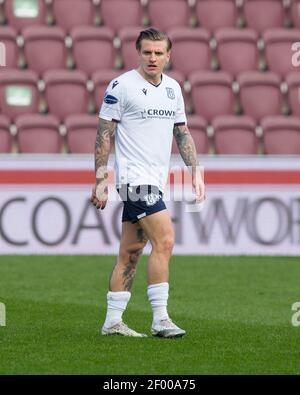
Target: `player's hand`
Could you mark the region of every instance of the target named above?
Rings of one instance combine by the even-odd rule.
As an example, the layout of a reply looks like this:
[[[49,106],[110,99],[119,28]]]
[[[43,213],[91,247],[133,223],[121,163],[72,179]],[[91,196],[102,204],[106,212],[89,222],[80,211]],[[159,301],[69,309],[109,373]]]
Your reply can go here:
[[[95,185],[92,191],[92,195],[90,200],[95,207],[102,210],[104,209],[107,203],[108,197],[108,188],[107,183],[108,182],[104,181],[97,184]]]
[[[205,186],[202,174],[201,173],[199,170],[197,170],[195,175],[193,175],[192,180],[193,187],[195,191],[196,197],[196,203],[200,203],[205,201],[206,197],[205,190]]]

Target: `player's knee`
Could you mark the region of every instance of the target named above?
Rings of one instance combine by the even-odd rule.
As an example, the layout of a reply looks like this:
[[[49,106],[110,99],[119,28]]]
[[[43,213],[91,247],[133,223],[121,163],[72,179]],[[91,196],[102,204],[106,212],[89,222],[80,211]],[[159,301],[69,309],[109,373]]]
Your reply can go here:
[[[174,239],[173,235],[169,235],[171,236],[166,236],[163,241],[163,248],[166,253],[167,254],[171,255],[174,245]]]
[[[158,243],[157,248],[160,250],[158,251],[162,253],[165,255],[171,255],[174,245],[174,236],[173,232],[168,232],[170,233],[167,233],[162,237],[158,240]]]

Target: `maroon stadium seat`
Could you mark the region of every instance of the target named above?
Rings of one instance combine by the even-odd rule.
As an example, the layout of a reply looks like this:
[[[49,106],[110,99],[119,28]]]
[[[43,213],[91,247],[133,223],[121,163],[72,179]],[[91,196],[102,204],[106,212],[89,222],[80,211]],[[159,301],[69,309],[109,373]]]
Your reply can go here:
[[[120,71],[112,70],[102,70],[97,72],[92,75],[92,79],[94,86],[94,98],[96,106],[96,108],[100,110],[103,101],[104,95],[105,92],[109,83],[114,79],[115,79],[121,74]]]
[[[69,149],[71,153],[93,153],[95,145],[97,128],[98,124],[98,115],[78,114],[80,115],[73,115],[66,118],[64,123],[67,129],[67,141]]]
[[[174,79],[179,83],[182,89],[183,89],[184,84],[185,80],[184,75],[180,72],[176,70],[169,70],[163,73]]]
[[[65,35],[63,30],[59,27],[35,26],[31,27],[28,27],[23,30],[24,44],[24,52],[28,67],[41,75],[46,71],[50,69],[60,69],[66,67],[67,51],[65,44]]]
[[[24,153],[60,153],[62,148],[63,142],[62,138],[59,133],[59,122],[57,118],[52,115],[26,114],[18,117],[16,121],[17,133],[17,139],[19,152]]]
[[[12,68],[16,68],[18,64],[18,47],[16,42],[17,34],[14,28],[13,28],[9,26],[1,26],[0,29],[0,43],[1,43],[5,46],[6,60],[6,67]]]
[[[207,154],[209,151],[209,141],[206,128],[207,128],[207,121],[203,118],[197,115],[190,115],[187,120],[189,130],[193,138],[196,147],[197,153],[202,154]]]
[[[261,121],[261,125],[263,130],[263,134],[264,150],[266,154],[291,154],[300,155],[300,118],[289,116],[290,117],[278,116],[274,116],[272,117],[267,117]]]
[[[53,9],[54,17],[56,24],[62,27],[65,31],[69,32],[73,28],[77,26],[84,25],[94,25],[95,11],[93,3],[93,0],[53,0]]]
[[[252,117],[259,122],[264,116],[281,114],[281,111],[283,103],[280,87],[281,79],[277,74],[270,72],[264,73],[253,71],[244,72],[239,75],[237,79],[240,89],[240,102],[244,113]]]
[[[79,70],[72,71],[66,70],[50,70],[44,74],[45,88],[45,96],[48,106],[49,112],[55,115],[61,120],[70,115],[75,114],[86,113],[88,106],[88,93],[86,87],[87,76]]]
[[[39,94],[37,86],[38,80],[38,76],[31,70],[25,70],[5,69],[1,71],[0,86],[0,106],[1,112],[13,120],[16,116],[28,113],[34,113],[38,112],[39,106]]]
[[[139,63],[139,57],[135,45],[136,40],[142,28],[138,27],[128,27],[120,30],[119,35],[121,42],[121,51],[123,66],[126,70],[129,70],[137,67]]]
[[[200,26],[208,30],[212,33],[218,28],[229,27],[235,27],[237,23],[237,9],[235,4],[235,0],[199,0],[196,4],[196,10],[197,18],[199,22]]]
[[[209,45],[210,35],[205,29],[198,28],[194,29],[182,28],[174,28],[169,31],[169,35],[173,43],[171,60],[172,64],[172,68],[181,72],[186,76],[195,71],[208,69],[209,71],[211,64],[211,53]]]
[[[223,72],[202,71],[191,74],[190,78],[193,107],[195,113],[202,116],[210,122],[215,116],[225,114],[232,114],[234,109],[234,95],[232,89],[232,78],[230,74]]]
[[[100,5],[102,23],[110,28],[115,32],[126,27],[142,25],[143,10],[141,5],[140,0],[101,0]]]
[[[196,115],[192,115],[188,117],[187,123],[189,130],[192,136],[195,143],[196,149],[198,154],[207,154],[209,151],[209,142],[206,130],[207,126],[207,123],[205,119]],[[172,149],[172,154],[179,154],[179,152],[175,138],[173,138]]]
[[[271,29],[263,32],[263,39],[265,43],[265,57],[269,70],[273,71],[279,74],[283,77],[290,72],[295,71],[295,67],[293,65],[291,60],[293,53],[291,49],[293,42],[300,42],[300,30],[294,29]]]
[[[244,0],[244,4],[243,11],[245,20],[248,27],[253,29],[260,33],[267,29],[278,27],[284,27],[285,13],[282,0]]]
[[[288,91],[289,105],[291,109],[293,115],[300,117],[300,73],[298,72],[293,72],[295,73],[291,73],[286,77],[286,81],[288,85]]]
[[[257,154],[258,146],[258,141],[255,130],[256,124],[252,118],[247,116],[240,116],[229,115],[225,116],[220,116],[215,118],[212,123],[214,131],[214,138],[215,150],[217,154]]]
[[[235,28],[224,28],[216,31],[215,36],[217,43],[217,56],[220,69],[229,72],[235,76],[242,71],[258,69],[259,55],[257,45],[257,41],[258,37],[256,31],[249,29],[245,29],[243,30]]]
[[[113,68],[115,59],[115,51],[112,43],[113,39],[113,32],[108,28],[104,27],[80,26],[75,28],[71,31],[71,35],[73,43],[73,54],[77,68],[90,75],[98,70]]]
[[[16,30],[20,31],[25,27],[29,26],[46,24],[46,5],[45,0],[22,0],[21,2],[18,0],[5,0],[5,12],[7,20],[8,25],[13,26]]]
[[[5,116],[4,115],[0,115],[0,153],[10,153],[12,149],[12,136],[10,132],[10,124],[9,119]]]
[[[188,2],[187,0],[151,0],[148,5],[148,14],[150,18],[150,23],[151,25],[160,29],[166,31],[172,28],[180,27],[188,27],[189,23],[190,12]]]
[[[0,1],[0,25],[1,25],[5,24],[6,20],[4,8],[4,2],[2,1]]]
[[[291,19],[292,17],[293,26],[298,29],[300,29],[300,0],[292,0],[291,9]]]

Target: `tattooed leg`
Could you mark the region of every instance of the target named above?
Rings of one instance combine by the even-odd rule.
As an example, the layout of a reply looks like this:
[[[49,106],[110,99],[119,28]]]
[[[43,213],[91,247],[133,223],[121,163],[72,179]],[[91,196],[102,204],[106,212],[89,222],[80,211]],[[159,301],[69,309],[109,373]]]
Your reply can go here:
[[[136,271],[136,267],[144,247],[148,240],[144,232],[140,227],[139,224],[132,224],[128,221],[123,223],[119,255],[117,261],[110,278],[109,290],[114,292],[123,291],[130,291],[132,286]]]

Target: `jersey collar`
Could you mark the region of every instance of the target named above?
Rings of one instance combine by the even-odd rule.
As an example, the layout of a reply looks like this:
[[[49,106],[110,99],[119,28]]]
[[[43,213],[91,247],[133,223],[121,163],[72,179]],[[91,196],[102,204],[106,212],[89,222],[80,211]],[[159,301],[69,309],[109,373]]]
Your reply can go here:
[[[163,80],[163,74],[161,74],[161,79],[160,83],[156,85],[147,80],[135,69],[134,70],[143,80],[144,81],[145,81],[151,85],[157,88],[158,87],[162,84]]]

